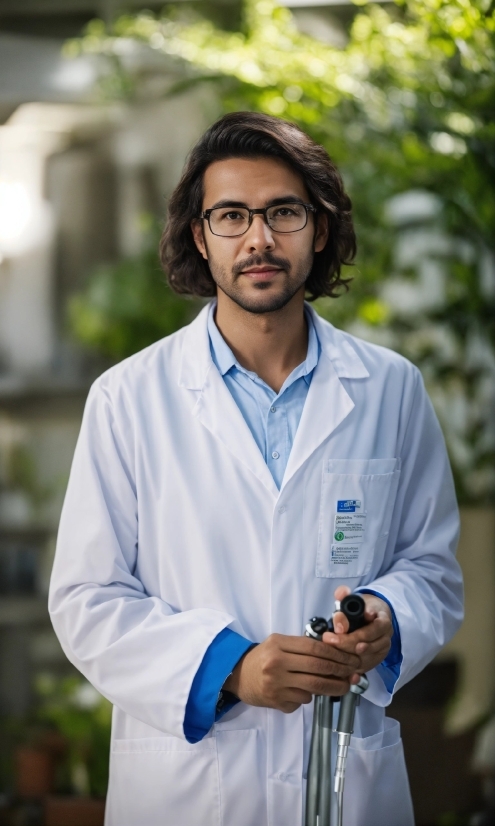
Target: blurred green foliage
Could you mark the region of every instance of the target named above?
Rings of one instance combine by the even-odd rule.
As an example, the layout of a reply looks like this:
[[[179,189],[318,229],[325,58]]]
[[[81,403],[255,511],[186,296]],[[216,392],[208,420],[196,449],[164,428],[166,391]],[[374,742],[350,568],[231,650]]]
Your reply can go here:
[[[89,683],[77,676],[60,679],[47,674],[38,676],[36,687],[39,698],[39,704],[36,716],[39,723],[48,723],[62,736],[66,746],[66,753],[59,782],[64,790],[68,789],[79,794],[102,797],[106,795],[108,782],[110,737],[112,708],[111,703],[100,695]]]
[[[90,277],[85,292],[74,296],[69,305],[69,315],[72,328],[79,340],[109,357],[119,359],[129,356],[164,336],[171,334],[192,320],[202,306],[201,302],[179,296],[170,289],[160,266],[157,250],[161,229],[155,221],[150,219],[142,250],[136,257],[124,260],[116,264],[101,265]]]
[[[211,21],[174,10],[159,18],[150,13],[122,16],[110,32],[101,21],[92,21],[84,37],[66,44],[67,55],[88,52],[107,56],[109,69],[102,80],[106,95],[131,99],[141,96],[145,73],[138,60],[128,60],[133,49],[148,48],[163,54],[167,67],[182,77],[168,94],[180,93],[191,84],[214,83],[225,111],[245,109],[258,110],[295,121],[326,147],[342,171],[353,200],[359,247],[351,292],[342,300],[319,300],[316,308],[332,322],[356,334],[397,349],[420,366],[446,433],[459,495],[464,502],[493,501],[495,490],[495,432],[492,415],[495,368],[495,123],[495,3],[485,0],[400,0],[383,7],[359,3],[345,47],[332,47],[300,32],[290,11],[267,0],[245,0],[243,20],[237,31],[224,31]],[[90,283],[87,295],[76,300],[72,308],[73,325],[81,337],[119,358],[186,322],[190,304],[181,316],[178,298],[152,287],[155,260],[151,248],[142,259],[102,270]]]
[[[43,484],[40,480],[34,456],[26,445],[20,443],[11,445],[5,456],[5,484],[10,489],[23,491],[28,497],[36,515],[38,515],[43,505],[49,501],[53,494],[53,485]]]

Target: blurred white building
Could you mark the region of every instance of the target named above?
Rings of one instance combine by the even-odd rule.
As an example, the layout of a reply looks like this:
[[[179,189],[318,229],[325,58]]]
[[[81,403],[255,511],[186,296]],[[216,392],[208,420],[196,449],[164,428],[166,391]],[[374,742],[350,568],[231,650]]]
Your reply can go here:
[[[69,666],[51,629],[46,604],[48,582],[59,515],[87,392],[92,381],[108,363],[83,351],[71,338],[65,313],[67,303],[97,264],[135,253],[141,245],[140,217],[145,210],[163,216],[167,197],[177,179],[187,152],[212,117],[212,98],[192,92],[169,101],[131,105],[103,105],[91,99],[96,72],[93,59],[65,60],[61,55],[62,38],[38,37],[32,29],[33,17],[39,25],[47,14],[47,3],[11,3],[0,0],[0,14],[0,142],[0,715],[24,715],[31,706],[33,675],[43,669],[64,673]],[[94,3],[48,3],[54,26],[58,9],[64,34],[77,34],[84,21],[106,10]],[[5,21],[20,28],[22,33],[1,32]],[[76,17],[76,28],[71,31],[66,20]]]

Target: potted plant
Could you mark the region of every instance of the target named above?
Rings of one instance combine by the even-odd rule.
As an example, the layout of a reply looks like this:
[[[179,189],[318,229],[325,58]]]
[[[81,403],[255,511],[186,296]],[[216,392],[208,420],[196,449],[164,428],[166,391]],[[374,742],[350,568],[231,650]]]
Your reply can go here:
[[[78,676],[60,679],[47,675],[42,675],[38,678],[36,686],[40,701],[37,716],[40,723],[50,724],[65,743],[65,753],[59,765],[55,781],[56,794],[48,794],[45,799],[45,822],[46,826],[102,826],[104,816],[105,798],[108,781],[108,769],[111,720],[111,704],[104,698],[86,681]]]

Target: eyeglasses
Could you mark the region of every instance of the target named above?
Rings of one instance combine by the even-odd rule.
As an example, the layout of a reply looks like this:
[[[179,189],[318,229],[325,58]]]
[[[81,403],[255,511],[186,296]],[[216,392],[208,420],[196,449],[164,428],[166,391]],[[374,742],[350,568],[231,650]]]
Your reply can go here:
[[[308,220],[308,212],[317,213],[316,208],[310,204],[295,202],[288,202],[259,209],[250,209],[243,207],[225,206],[206,210],[200,214],[200,218],[207,220],[212,234],[223,237],[235,237],[245,234],[251,225],[255,214],[261,214],[269,228],[278,233],[291,233],[304,229]]]

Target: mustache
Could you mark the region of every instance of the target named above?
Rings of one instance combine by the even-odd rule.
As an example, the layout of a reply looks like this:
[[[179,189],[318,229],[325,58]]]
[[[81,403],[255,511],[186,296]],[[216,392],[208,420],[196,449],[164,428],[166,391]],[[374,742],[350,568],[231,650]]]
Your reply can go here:
[[[291,265],[289,259],[280,258],[269,252],[267,252],[261,255],[253,255],[239,262],[232,267],[232,272],[234,276],[238,276],[242,272],[249,269],[254,266],[259,267],[265,265],[271,265],[289,272]]]

